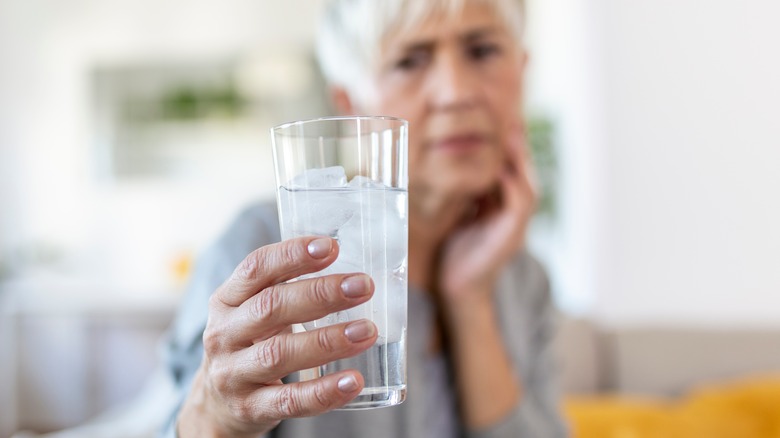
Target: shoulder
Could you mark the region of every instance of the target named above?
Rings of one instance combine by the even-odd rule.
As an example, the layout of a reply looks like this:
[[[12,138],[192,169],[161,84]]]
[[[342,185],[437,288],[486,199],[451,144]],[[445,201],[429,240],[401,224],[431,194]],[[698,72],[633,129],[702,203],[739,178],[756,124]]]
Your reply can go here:
[[[210,250],[219,253],[221,257],[226,257],[233,263],[241,260],[254,250],[262,246],[278,242],[280,237],[277,209],[275,202],[267,201],[262,201],[250,205],[241,211],[229,225]]]
[[[498,306],[500,318],[508,325],[524,325],[526,329],[544,324],[556,313],[549,278],[546,270],[542,263],[532,254],[526,250],[522,250],[514,257],[502,274],[496,290],[496,305]]]
[[[271,243],[280,240],[279,224],[276,203],[271,201],[261,201],[250,205],[240,212],[227,229],[222,237],[222,240],[230,241],[236,239],[246,242],[248,240],[252,242],[257,242],[262,241],[263,244]]]
[[[189,289],[205,289],[201,293],[211,293],[215,287],[222,283],[245,257],[258,248],[279,241],[279,227],[275,204],[268,201],[254,203],[243,209],[229,224],[217,239],[213,242],[200,254],[196,263]]]
[[[549,298],[550,290],[550,283],[546,268],[542,264],[537,257],[527,250],[521,250],[513,257],[502,276],[500,287],[508,290],[509,293],[520,294],[527,298],[542,299]]]

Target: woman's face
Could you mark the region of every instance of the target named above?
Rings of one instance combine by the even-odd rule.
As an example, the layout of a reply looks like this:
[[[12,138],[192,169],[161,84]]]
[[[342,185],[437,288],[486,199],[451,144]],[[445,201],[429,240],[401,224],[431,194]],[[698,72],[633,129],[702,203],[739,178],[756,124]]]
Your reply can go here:
[[[373,113],[401,117],[410,122],[409,166],[410,185],[415,191],[448,196],[478,196],[487,192],[495,185],[504,165],[504,150],[508,133],[519,122],[523,71],[525,55],[511,32],[490,7],[469,1],[461,15],[452,18],[429,20],[410,32],[387,38],[383,43],[380,59],[374,79],[377,98],[365,109]]]

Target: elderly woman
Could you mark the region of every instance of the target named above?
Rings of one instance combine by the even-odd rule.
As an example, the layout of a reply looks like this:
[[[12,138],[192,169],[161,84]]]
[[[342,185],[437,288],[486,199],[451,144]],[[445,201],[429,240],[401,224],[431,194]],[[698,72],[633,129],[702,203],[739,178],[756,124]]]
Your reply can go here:
[[[290,323],[313,319],[366,302],[373,292],[373,283],[365,274],[329,275],[316,291],[314,281],[284,282],[296,276],[323,269],[337,258],[336,241],[318,236],[280,242],[275,206],[261,205],[249,208],[199,264],[193,284],[171,333],[168,355],[170,368],[182,391],[182,401],[168,428],[169,436],[294,437],[557,437],[567,435],[557,411],[550,346],[553,314],[547,279],[541,267],[523,248],[524,236],[535,202],[525,148],[521,109],[525,55],[522,43],[522,5],[516,0],[337,0],[329,4],[319,38],[319,60],[332,88],[333,102],[341,113],[397,116],[409,120],[409,399],[401,405],[367,411],[332,411],[359,395],[364,378],[352,369],[304,382],[281,380],[299,370],[357,354],[369,348],[377,338],[376,326],[365,320],[329,326],[313,332],[290,334]]]

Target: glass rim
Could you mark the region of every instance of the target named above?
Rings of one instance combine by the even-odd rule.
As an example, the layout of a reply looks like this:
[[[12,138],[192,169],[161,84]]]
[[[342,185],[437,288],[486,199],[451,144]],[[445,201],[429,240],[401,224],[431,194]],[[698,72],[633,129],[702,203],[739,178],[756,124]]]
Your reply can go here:
[[[271,131],[275,133],[297,126],[312,125],[320,122],[339,121],[349,121],[354,120],[367,121],[376,120],[380,121],[399,122],[399,126],[408,126],[408,121],[399,117],[375,115],[353,115],[351,116],[329,116],[286,122],[271,128]]]

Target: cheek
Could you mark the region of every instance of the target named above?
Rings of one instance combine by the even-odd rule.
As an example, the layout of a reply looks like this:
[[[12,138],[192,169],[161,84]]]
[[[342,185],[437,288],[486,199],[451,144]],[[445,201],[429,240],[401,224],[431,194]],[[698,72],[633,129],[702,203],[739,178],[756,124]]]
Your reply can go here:
[[[409,144],[408,152],[410,173],[416,171],[416,164],[421,162],[424,157],[424,142],[425,105],[419,101],[421,93],[388,92],[384,89],[377,100],[378,104],[365,108],[369,113],[373,114],[389,116],[405,119],[409,124]]]
[[[501,122],[501,126],[507,126],[520,118],[523,98],[522,89],[522,73],[519,69],[511,68],[505,68],[494,74],[490,81],[485,81],[485,94],[492,114],[495,119]]]
[[[412,124],[413,120],[417,118],[421,101],[420,85],[410,79],[403,79],[390,75],[378,78],[374,83],[376,100],[370,109],[377,113],[407,119]]]
[[[429,163],[425,153],[424,146],[417,136],[414,136],[411,128],[410,127],[408,162],[408,174],[411,186],[417,185],[431,170],[431,163]]]

